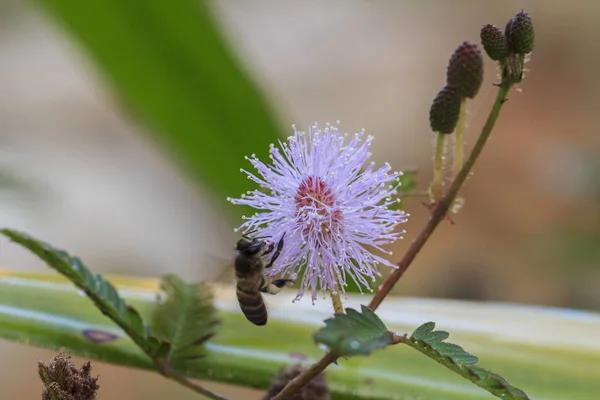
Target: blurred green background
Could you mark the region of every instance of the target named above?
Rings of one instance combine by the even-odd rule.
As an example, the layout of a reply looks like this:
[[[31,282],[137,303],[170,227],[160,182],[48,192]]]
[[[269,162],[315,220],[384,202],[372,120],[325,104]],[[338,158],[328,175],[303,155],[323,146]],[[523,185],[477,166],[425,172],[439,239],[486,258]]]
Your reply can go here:
[[[376,137],[373,151],[376,162],[388,161],[396,168],[419,167],[421,188],[429,185],[434,141],[427,119],[431,100],[445,81],[445,66],[453,49],[464,40],[479,42],[478,33],[484,22],[501,26],[522,7],[532,15],[536,30],[536,46],[521,93],[513,92],[485,152],[462,194],[467,202],[454,227],[444,223],[396,289],[402,295],[504,301],[600,310],[600,184],[599,139],[596,131],[600,57],[597,51],[599,6],[591,0],[568,3],[556,1],[326,1],[227,0],[208,2],[181,1],[179,8],[160,1],[38,1],[0,0],[0,225],[18,228],[79,254],[95,271],[150,276],[173,272],[192,280],[217,278],[228,265],[235,236],[231,229],[238,224],[236,211],[223,200],[240,194],[249,184],[238,171],[248,153],[264,154],[276,136],[289,134],[289,126],[340,120],[343,129],[352,132],[364,128]],[[194,397],[184,389],[139,372],[98,364],[103,383],[100,398],[158,398],[178,392],[181,399]],[[34,359],[49,359],[52,353],[1,342],[2,354],[11,359],[11,368],[0,370],[0,380],[6,397],[36,398]],[[486,84],[469,106],[467,141],[472,143],[494,99],[495,66],[486,59]],[[0,266],[25,270],[46,270],[38,259],[4,240],[0,244]],[[406,239],[393,249],[398,258],[429,216],[417,198],[404,203],[411,216]],[[233,51],[219,45],[221,40],[211,29],[211,16]],[[83,38],[71,35],[74,29],[88,32]],[[236,74],[235,61],[244,67]]]

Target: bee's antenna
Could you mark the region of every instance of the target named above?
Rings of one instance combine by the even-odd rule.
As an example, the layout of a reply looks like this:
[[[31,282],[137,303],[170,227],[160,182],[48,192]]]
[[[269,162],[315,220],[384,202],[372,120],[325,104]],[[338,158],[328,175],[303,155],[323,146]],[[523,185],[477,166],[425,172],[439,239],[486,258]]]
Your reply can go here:
[[[270,236],[263,236],[251,238],[249,235],[258,231],[257,229],[254,230],[249,232],[245,232],[242,236],[243,237],[250,240],[251,239],[258,240],[272,237]]]
[[[250,236],[248,236],[254,232],[256,232],[256,230],[249,232],[242,233],[242,237],[248,240],[251,240]]]
[[[270,236],[262,236],[261,237],[257,237],[253,238],[256,240],[268,238],[272,237]]]

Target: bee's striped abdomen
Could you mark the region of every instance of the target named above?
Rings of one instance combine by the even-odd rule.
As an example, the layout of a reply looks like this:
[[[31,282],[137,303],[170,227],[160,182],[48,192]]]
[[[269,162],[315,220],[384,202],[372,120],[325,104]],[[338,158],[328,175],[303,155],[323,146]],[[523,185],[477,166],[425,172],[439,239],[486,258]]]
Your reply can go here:
[[[239,283],[236,288],[236,294],[241,310],[249,321],[254,324],[260,326],[266,325],[267,321],[267,310],[260,292],[254,288],[242,288]]]

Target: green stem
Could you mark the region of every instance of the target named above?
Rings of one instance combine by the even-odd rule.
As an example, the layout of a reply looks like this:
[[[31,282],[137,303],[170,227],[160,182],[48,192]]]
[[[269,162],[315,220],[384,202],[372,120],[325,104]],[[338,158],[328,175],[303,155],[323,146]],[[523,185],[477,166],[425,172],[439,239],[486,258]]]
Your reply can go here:
[[[456,177],[463,165],[464,159],[464,143],[465,129],[466,109],[467,99],[463,98],[460,105],[459,119],[458,119],[456,132],[454,153],[453,174]]]
[[[344,311],[341,299],[339,293],[337,289],[337,284],[336,286],[336,290],[332,292],[331,293],[331,297],[334,310],[335,313],[344,313]]]
[[[433,180],[432,191],[432,202],[437,202],[441,198],[442,194],[443,163],[444,152],[445,134],[441,133],[437,133],[437,137],[435,153],[434,164]]]

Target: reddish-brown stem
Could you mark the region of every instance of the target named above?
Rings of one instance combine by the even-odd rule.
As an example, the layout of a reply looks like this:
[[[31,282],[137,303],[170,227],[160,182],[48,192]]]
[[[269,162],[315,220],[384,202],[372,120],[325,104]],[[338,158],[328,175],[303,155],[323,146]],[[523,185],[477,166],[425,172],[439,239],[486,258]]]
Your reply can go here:
[[[435,229],[445,217],[460,189],[469,175],[472,168],[484,147],[497,119],[510,87],[509,83],[503,82],[499,87],[496,100],[479,137],[469,157],[454,180],[448,192],[436,203],[429,220],[398,264],[398,268],[386,279],[370,302],[369,307],[375,311],[405,272],[429,238]],[[282,400],[287,399],[336,360],[337,356],[329,352],[302,374],[290,381],[282,391],[270,400]]]
[[[334,353],[330,352],[322,357],[318,362],[314,364],[308,369],[289,382],[280,393],[279,393],[270,400],[280,400],[289,398],[291,396],[304,386],[325,369],[327,366],[336,361],[337,357]]]
[[[435,229],[445,217],[460,189],[470,174],[471,170],[484,147],[496,121],[510,87],[506,84],[502,84],[499,89],[496,100],[488,118],[476,143],[469,157],[454,180],[449,190],[437,203],[428,222],[411,245],[403,257],[397,265],[398,267],[385,281],[379,288],[369,304],[369,308],[374,312],[409,267],[417,255],[423,247]]]
[[[218,400],[231,400],[231,399],[213,391],[195,383],[189,379],[173,369],[170,365],[166,364],[162,364],[159,362],[155,362],[158,370],[162,375],[168,378],[173,380],[197,393],[202,394],[205,398],[209,399]]]

